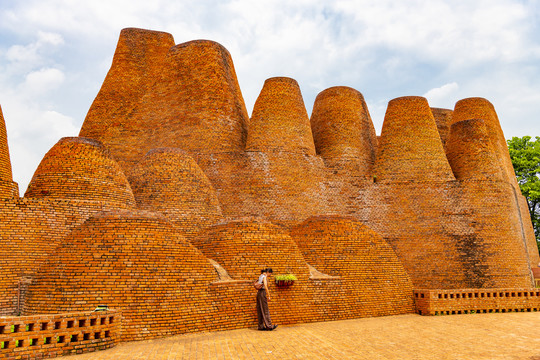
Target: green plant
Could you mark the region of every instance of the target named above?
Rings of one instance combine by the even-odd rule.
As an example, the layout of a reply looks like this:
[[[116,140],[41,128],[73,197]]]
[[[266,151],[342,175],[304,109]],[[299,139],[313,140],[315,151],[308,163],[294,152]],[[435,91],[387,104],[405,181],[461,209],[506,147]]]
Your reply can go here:
[[[298,280],[296,276],[292,274],[285,274],[283,275],[277,275],[275,276],[275,280],[280,281],[294,281]]]

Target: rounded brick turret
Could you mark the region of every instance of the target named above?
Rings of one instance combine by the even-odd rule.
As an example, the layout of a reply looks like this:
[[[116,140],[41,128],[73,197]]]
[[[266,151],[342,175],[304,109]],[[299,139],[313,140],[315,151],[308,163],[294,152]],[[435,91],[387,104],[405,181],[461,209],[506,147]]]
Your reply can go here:
[[[359,316],[379,316],[412,312],[414,308],[412,296],[412,282],[403,265],[390,245],[377,233],[355,219],[339,216],[318,216],[309,218],[300,224],[292,228],[290,232],[307,262],[319,271],[328,275],[341,278],[342,285],[338,291],[343,295],[336,297],[330,308],[339,306],[348,309]],[[332,299],[336,294],[329,294],[328,299]]]
[[[7,133],[5,123],[1,107],[0,108],[0,199],[9,199],[14,198],[19,196],[18,186],[14,181],[13,183],[12,171],[7,138]]]
[[[455,180],[445,154],[433,115],[426,99],[422,97],[411,96],[394,99],[389,102],[384,121],[379,144],[377,158],[374,168],[374,175],[378,181],[444,181]]]
[[[299,85],[294,79],[283,77],[274,77],[266,80],[259,96],[256,101],[250,121],[246,147],[246,151],[282,151],[315,155],[315,148],[308,115],[303,100]]]
[[[135,205],[135,200],[129,184],[122,170],[105,147],[98,141],[86,138],[76,137],[65,137],[58,141],[46,154],[36,170],[25,194],[25,198],[41,198],[64,199],[95,201],[103,203],[114,204],[120,207],[131,207]]]
[[[184,332],[209,329],[204,317],[210,317],[213,310],[207,291],[209,284],[217,279],[217,273],[205,257],[178,233],[176,227],[162,216],[151,212],[122,210],[102,213],[90,218],[83,224],[72,231],[36,275],[28,290],[25,310],[25,314],[35,314],[86,311],[104,303],[111,308],[122,310],[122,327],[121,341],[167,336]]]
[[[358,163],[361,175],[370,176],[375,159],[377,143],[376,133],[365,101],[361,93],[350,87],[339,86],[326,89],[319,93],[315,101],[311,119],[311,124],[317,153],[327,160],[353,161]]]
[[[138,207],[142,209],[161,212],[165,214],[187,235],[195,234],[199,229],[216,223],[222,220],[221,209],[214,188],[206,176],[191,156],[182,150],[169,148],[163,148],[150,151],[132,170],[128,176]]]
[[[484,120],[478,119],[470,119],[457,122],[452,124],[447,141],[447,157],[457,180],[481,180],[479,179],[503,180],[503,174],[496,158]]]
[[[454,123],[464,120],[475,119],[480,119],[484,120],[486,129],[491,143],[500,167],[504,170],[505,180],[511,183],[515,189],[519,190],[509,153],[506,141],[495,109],[492,103],[483,98],[474,97],[460,100],[455,105],[452,121]]]
[[[163,32],[153,31],[135,28],[126,28],[121,31],[111,67],[98,94],[88,112],[78,136],[91,138],[105,142],[114,142],[116,134],[115,128],[125,121],[129,114],[152,85],[161,72],[165,57],[169,49],[175,45],[173,35]],[[111,134],[106,133],[110,130]]]

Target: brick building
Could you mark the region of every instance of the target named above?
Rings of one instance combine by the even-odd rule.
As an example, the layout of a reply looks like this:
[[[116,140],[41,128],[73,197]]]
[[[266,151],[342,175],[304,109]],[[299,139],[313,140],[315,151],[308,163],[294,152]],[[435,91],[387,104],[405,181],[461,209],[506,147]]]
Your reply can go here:
[[[297,81],[285,77],[266,80],[250,119],[246,110],[229,51],[217,43],[201,40],[175,45],[171,34],[138,29],[122,30],[112,65],[77,138],[63,138],[46,154],[22,198],[13,182],[4,120],[0,113],[0,314],[5,315],[30,315],[88,311],[103,303],[123,312],[121,340],[136,340],[194,331],[255,326],[255,292],[251,284],[262,268],[273,267],[276,274],[294,274],[298,279],[293,286],[279,288],[272,282],[270,310],[275,322],[285,324],[415,312],[415,290],[444,291],[470,289],[503,289],[509,293],[525,293],[532,300],[533,277],[540,260],[526,202],[517,185],[504,138],[493,104],[482,98],[459,100],[454,110],[430,108],[424,97],[402,97],[389,102],[381,134],[377,137],[362,93],[347,87],[333,87],[318,94],[310,120]]]

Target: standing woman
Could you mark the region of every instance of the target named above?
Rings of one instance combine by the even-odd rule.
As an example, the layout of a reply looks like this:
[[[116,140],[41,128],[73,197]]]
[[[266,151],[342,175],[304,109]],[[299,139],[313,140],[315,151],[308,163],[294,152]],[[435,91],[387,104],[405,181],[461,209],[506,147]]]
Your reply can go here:
[[[264,286],[259,290],[258,290],[256,299],[257,301],[258,328],[258,330],[266,330],[270,331],[275,329],[278,325],[273,325],[270,316],[268,306],[268,300],[270,300],[270,295],[268,289],[268,283],[267,279],[268,275],[273,273],[272,268],[268,268],[261,270],[261,275],[259,276],[258,283]]]

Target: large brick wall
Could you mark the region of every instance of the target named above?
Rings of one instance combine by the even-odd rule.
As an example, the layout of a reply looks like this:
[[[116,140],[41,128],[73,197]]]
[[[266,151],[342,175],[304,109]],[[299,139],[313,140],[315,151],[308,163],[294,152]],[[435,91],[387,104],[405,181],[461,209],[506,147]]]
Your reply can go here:
[[[122,30],[111,69],[83,124],[79,138],[62,138],[43,158],[23,199],[13,192],[7,141],[0,128],[0,240],[0,314],[7,315],[83,311],[104,302],[124,311],[122,340],[142,339],[194,331],[255,325],[255,293],[251,285],[262,267],[272,266],[277,273],[294,273],[299,279],[292,287],[278,288],[271,282],[271,314],[278,324],[397,314],[414,311],[412,289],[527,289],[533,287],[532,272],[540,260],[524,197],[520,196],[494,106],[485,99],[471,98],[459,101],[453,110],[430,108],[426,98],[404,97],[389,101],[381,135],[377,139],[366,103],[358,90],[338,86],[320,92],[309,120],[298,83],[290,78],[267,79],[249,120],[230,55],[220,44],[203,40],[176,45],[170,34],[139,29]]]
[[[99,214],[91,217],[69,234],[38,272],[29,288],[23,312],[27,314],[56,313],[91,309],[102,303],[123,312],[122,339],[131,340],[175,334],[183,330],[188,331],[205,330],[211,322],[211,303],[206,291],[207,286],[217,278],[215,270],[204,256],[175,231],[175,227],[161,215],[140,210],[121,210]]]

